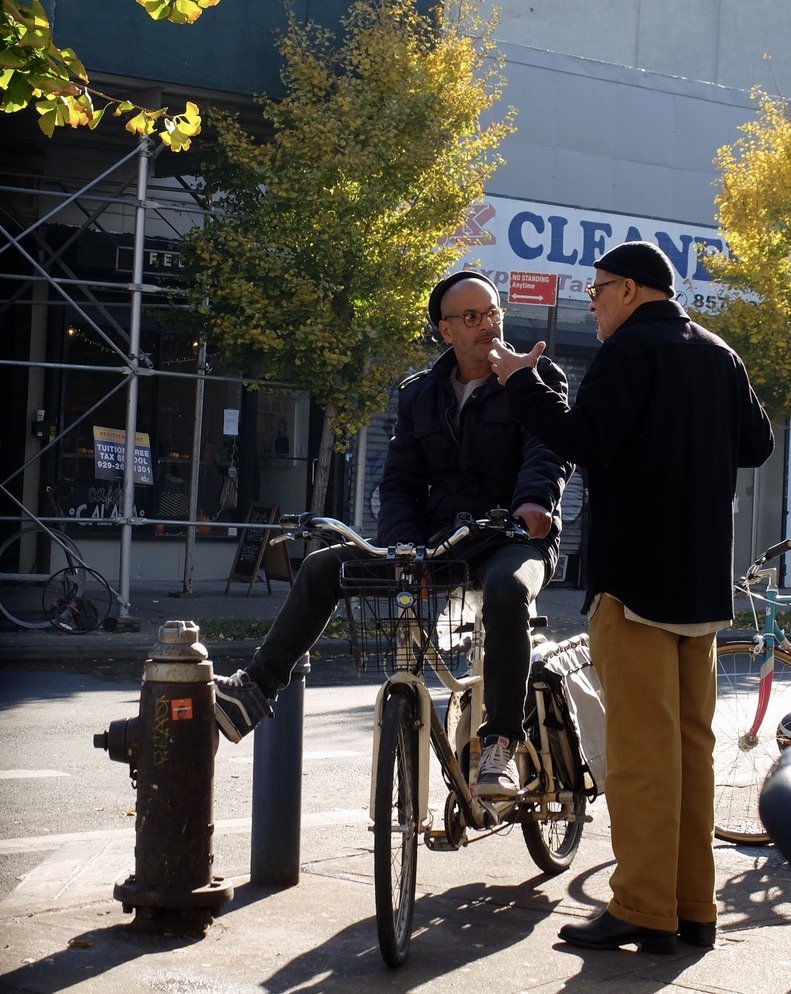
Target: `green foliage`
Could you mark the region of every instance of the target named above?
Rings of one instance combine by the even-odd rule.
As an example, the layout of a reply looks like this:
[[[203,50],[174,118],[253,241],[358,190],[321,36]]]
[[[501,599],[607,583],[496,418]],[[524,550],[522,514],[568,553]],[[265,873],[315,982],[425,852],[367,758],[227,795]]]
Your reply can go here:
[[[153,20],[168,20],[174,23],[182,24],[192,24],[201,16],[203,10],[217,5],[221,0],[135,0],[139,5],[143,7]]]
[[[715,161],[719,172],[718,219],[731,252],[731,258],[717,255],[706,259],[707,266],[725,288],[725,301],[717,316],[701,318],[735,348],[747,363],[754,386],[770,414],[778,420],[791,414],[791,352],[789,336],[791,329],[791,125],[786,104],[757,90],[758,118],[740,127],[741,135],[733,145],[720,148]]]
[[[39,115],[39,126],[46,137],[52,137],[56,128],[64,126],[97,128],[109,106],[115,116],[129,115],[125,129],[139,136],[157,134],[163,143],[175,152],[188,149],[192,138],[200,132],[201,120],[197,104],[187,102],[184,112],[172,114],[167,107],[151,109],[101,93],[92,87],[86,70],[72,49],[60,49],[54,44],[50,24],[39,0],[22,3],[15,0],[2,0],[0,18],[0,112],[13,113],[23,110],[32,103]],[[199,17],[203,9],[217,4],[221,0],[136,0],[154,19],[169,19],[176,23],[191,23]],[[97,100],[104,104],[96,107]]]
[[[462,224],[467,210],[483,195],[483,184],[500,161],[494,150],[511,127],[511,112],[503,120],[482,125],[480,118],[496,103],[502,88],[500,65],[490,41],[491,25],[478,23],[471,0],[452,5],[439,22],[416,13],[414,0],[353,0],[344,24],[344,41],[335,44],[330,33],[292,19],[280,44],[286,93],[282,101],[260,100],[263,118],[271,128],[271,141],[259,142],[228,115],[211,115],[216,134],[213,156],[202,169],[222,213],[202,230],[192,234],[187,255],[194,304],[230,363],[252,377],[290,382],[306,388],[332,418],[338,447],[387,405],[389,389],[411,364],[425,364],[425,307],[428,291],[461,254],[464,246],[447,238]]]

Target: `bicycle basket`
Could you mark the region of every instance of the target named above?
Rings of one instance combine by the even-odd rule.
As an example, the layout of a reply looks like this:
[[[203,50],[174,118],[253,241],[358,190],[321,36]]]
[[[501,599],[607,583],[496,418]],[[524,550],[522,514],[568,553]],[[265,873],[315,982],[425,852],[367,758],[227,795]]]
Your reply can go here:
[[[345,601],[351,636],[351,645],[357,668],[362,671],[369,666],[392,672],[398,669],[420,669],[427,654],[435,654],[448,669],[455,669],[465,647],[458,631],[463,615],[464,594],[468,583],[467,563],[453,560],[410,562],[371,559],[344,562],[341,569],[341,590]],[[408,630],[406,621],[413,622]]]

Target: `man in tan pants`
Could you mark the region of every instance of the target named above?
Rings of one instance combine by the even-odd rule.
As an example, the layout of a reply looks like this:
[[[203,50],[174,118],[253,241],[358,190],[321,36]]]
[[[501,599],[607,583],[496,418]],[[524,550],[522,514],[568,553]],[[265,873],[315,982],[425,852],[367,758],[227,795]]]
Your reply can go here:
[[[541,380],[535,364],[545,345],[539,342],[528,355],[515,355],[497,342],[490,353],[491,366],[506,389],[516,418],[561,456],[586,468],[590,501],[587,590],[583,611],[589,615],[591,654],[603,686],[606,710],[607,794],[616,866],[611,878],[613,896],[606,910],[590,922],[562,927],[560,937],[573,945],[608,950],[633,943],[650,952],[672,952],[678,939],[702,947],[715,945],[716,909],[713,851],[713,738],[711,727],[716,695],[715,634],[732,619],[733,500],[738,466],[761,466],[773,449],[772,430],[739,357],[722,340],[693,322],[674,298],[674,271],[665,253],[648,242],[627,242],[610,249],[596,264],[596,280],[587,288],[601,346],[570,407]]]

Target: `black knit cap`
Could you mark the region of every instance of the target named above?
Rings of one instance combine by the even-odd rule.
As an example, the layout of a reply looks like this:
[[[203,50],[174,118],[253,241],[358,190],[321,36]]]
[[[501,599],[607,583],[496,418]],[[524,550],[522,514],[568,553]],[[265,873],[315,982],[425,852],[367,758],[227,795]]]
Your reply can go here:
[[[471,270],[462,270],[454,273],[437,283],[430,295],[428,305],[428,316],[436,328],[441,318],[441,301],[447,291],[454,285],[462,280],[474,278],[489,285],[495,292],[499,302],[499,292],[495,284],[487,277],[481,273]]]
[[[633,279],[637,283],[665,292],[671,297],[675,295],[674,282],[674,271],[669,259],[656,245],[643,241],[632,241],[622,243],[609,251],[593,264],[595,268],[604,270],[613,274]]]

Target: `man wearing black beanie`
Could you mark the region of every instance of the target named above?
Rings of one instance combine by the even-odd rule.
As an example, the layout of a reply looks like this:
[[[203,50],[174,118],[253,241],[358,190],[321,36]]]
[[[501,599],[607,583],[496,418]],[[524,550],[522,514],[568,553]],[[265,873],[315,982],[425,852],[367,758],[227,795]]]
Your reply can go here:
[[[587,468],[590,505],[587,589],[583,612],[588,614],[592,658],[603,685],[606,710],[607,794],[616,867],[610,880],[613,895],[605,911],[587,924],[563,926],[559,937],[576,946],[608,950],[635,943],[647,952],[672,952],[678,939],[704,948],[715,945],[717,913],[713,851],[714,791],[712,723],[716,698],[716,632],[732,620],[733,501],[738,466],[761,466],[773,449],[773,432],[738,356],[724,341],[691,321],[674,297],[673,267],[657,246],[639,241],[617,245],[595,263],[596,279],[587,289],[600,347],[571,407],[542,382],[536,365],[545,343],[520,356],[495,343],[489,358],[519,420],[559,455]]]
[[[506,393],[493,376],[487,357],[493,342],[501,337],[503,313],[496,285],[482,273],[462,269],[436,284],[428,300],[428,317],[448,347],[432,367],[409,376],[398,388],[398,413],[380,481],[377,544],[384,547],[402,543],[431,544],[431,535],[451,526],[461,511],[479,519],[494,507],[505,507],[524,523],[532,538],[513,540],[489,532],[471,536],[454,548],[454,558],[464,559],[481,594],[485,634],[484,686],[485,722],[479,729],[481,753],[475,786],[476,796],[496,801],[517,796],[521,785],[515,753],[524,736],[526,692],[531,656],[529,621],[531,606],[557,564],[561,526],[560,503],[566,481],[573,469],[523,428],[511,412]],[[350,543],[312,551],[302,562],[287,601],[249,665],[231,676],[215,676],[217,723],[225,736],[236,743],[274,710],[272,706],[300,657],[314,645],[340,601],[340,563],[367,556]],[[565,374],[545,356],[539,364],[543,378],[563,397],[568,396]]]

